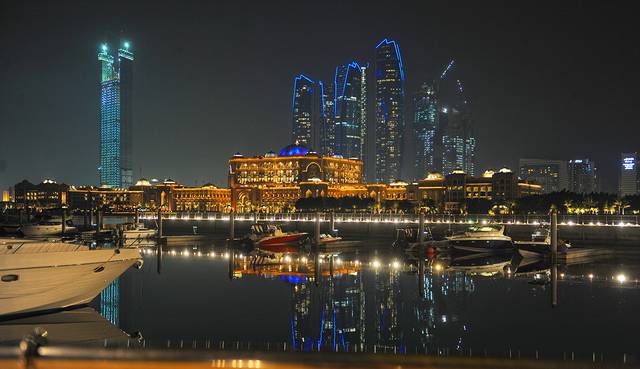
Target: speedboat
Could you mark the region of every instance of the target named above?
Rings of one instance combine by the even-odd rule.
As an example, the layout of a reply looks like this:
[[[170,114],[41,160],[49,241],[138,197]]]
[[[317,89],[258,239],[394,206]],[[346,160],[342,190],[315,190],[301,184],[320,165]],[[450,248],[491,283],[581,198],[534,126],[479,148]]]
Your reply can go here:
[[[143,223],[139,223],[134,225],[129,225],[129,227],[124,229],[122,235],[124,239],[128,241],[130,240],[134,240],[147,239],[155,237],[158,232],[154,229],[146,228]]]
[[[58,235],[63,233],[62,218],[57,218],[44,219],[36,223],[23,225],[20,230],[25,237],[44,237]],[[64,232],[67,233],[71,233],[77,231],[71,220],[66,220]]]
[[[308,233],[304,232],[284,232],[278,225],[271,225],[255,224],[251,226],[251,231],[247,237],[247,239],[251,240],[257,248],[268,251],[272,251],[272,249],[279,249],[283,246],[301,246],[308,238]]]
[[[84,245],[62,242],[53,242],[13,240],[3,240],[0,245],[0,316],[53,310],[87,304],[115,279],[132,266],[141,267],[143,258],[137,248],[102,249],[90,249]]]
[[[465,232],[451,236],[445,238],[450,248],[456,251],[469,252],[496,253],[512,251],[514,247],[511,237],[504,235],[504,226],[499,227],[485,226],[473,226],[468,228]]]

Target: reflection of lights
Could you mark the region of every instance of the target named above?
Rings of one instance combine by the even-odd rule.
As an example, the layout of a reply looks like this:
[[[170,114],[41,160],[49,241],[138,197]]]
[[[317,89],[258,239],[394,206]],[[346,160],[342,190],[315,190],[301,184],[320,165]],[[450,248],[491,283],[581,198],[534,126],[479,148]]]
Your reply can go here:
[[[225,259],[229,259],[230,256],[228,252],[226,252],[225,254],[224,252],[224,257]]]
[[[373,267],[375,268],[379,268],[380,266],[380,262],[378,260],[374,260],[372,263]]]
[[[394,260],[392,264],[392,265],[394,269],[398,269],[400,267],[400,263],[396,260]]]
[[[620,283],[624,283],[627,279],[625,275],[621,273],[622,274],[619,274],[615,277],[618,282]]]

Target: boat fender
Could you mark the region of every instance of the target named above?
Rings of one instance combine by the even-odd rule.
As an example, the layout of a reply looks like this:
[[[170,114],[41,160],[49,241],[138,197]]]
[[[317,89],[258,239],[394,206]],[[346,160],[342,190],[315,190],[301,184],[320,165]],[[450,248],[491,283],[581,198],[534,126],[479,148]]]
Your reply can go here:
[[[435,255],[436,251],[436,249],[431,245],[429,245],[427,249],[427,254],[428,256],[432,256]]]
[[[115,249],[114,252],[116,254],[120,254],[120,249]]]
[[[138,260],[134,265],[135,268],[137,269],[141,269],[144,263],[144,261],[142,260]]]

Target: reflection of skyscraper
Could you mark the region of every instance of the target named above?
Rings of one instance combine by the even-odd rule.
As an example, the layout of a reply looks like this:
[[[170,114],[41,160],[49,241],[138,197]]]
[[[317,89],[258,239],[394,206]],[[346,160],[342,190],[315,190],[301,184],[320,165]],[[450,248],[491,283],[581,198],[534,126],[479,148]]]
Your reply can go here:
[[[303,74],[294,77],[294,82],[292,104],[292,142],[312,148],[316,149],[321,145],[320,134],[323,114],[322,109],[323,88],[322,81],[315,82]]]
[[[435,163],[435,144],[438,113],[438,103],[434,87],[426,83],[424,83],[414,97],[413,101],[414,107],[414,127],[416,142],[416,148],[415,169],[414,178],[420,179],[425,177],[429,172],[441,170],[436,168]]]
[[[400,297],[399,278],[398,272],[386,270],[384,271],[376,271],[375,278],[375,305],[376,309],[375,314],[376,318],[375,331],[376,335],[374,343],[379,346],[399,347],[402,343],[400,334],[398,327],[398,307],[397,303]]]
[[[353,62],[347,65],[341,65],[336,68],[336,74],[334,79],[335,99],[335,108],[334,123],[335,127],[334,150],[335,154],[348,158],[356,158],[363,159],[364,155],[364,143],[366,130],[364,112],[366,113],[366,94],[366,75],[366,67],[361,67],[357,62]]]
[[[116,59],[110,54],[106,44],[102,46],[98,56],[101,66],[101,92],[99,132],[100,140],[100,161],[99,166],[100,184],[115,187],[127,187],[132,185],[133,176],[132,168],[132,63],[134,58],[129,43],[125,42],[123,48],[118,49]]]
[[[118,326],[120,322],[120,316],[119,312],[120,302],[120,282],[118,278],[109,285],[100,293],[100,314],[114,325]]]
[[[388,183],[401,177],[401,162],[404,127],[404,69],[399,48],[396,42],[392,40],[384,39],[376,47],[375,73],[376,77],[376,181]]]

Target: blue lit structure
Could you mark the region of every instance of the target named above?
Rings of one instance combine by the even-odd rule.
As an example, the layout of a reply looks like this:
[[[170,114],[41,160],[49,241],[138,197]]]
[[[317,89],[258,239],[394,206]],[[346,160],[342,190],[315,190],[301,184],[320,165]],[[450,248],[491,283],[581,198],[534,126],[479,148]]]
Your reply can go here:
[[[380,183],[389,183],[399,178],[401,174],[404,127],[404,81],[405,77],[403,63],[398,44],[392,40],[384,39],[376,47],[375,73],[376,79],[376,100],[375,104],[376,124],[376,181]]]
[[[120,318],[119,312],[120,302],[120,283],[119,279],[116,279],[103,290],[100,294],[100,314],[106,319],[114,325],[119,326]]]
[[[414,105],[414,129],[416,141],[416,150],[414,179],[422,179],[430,172],[440,171],[436,166],[435,152],[436,142],[436,133],[438,113],[438,103],[436,93],[432,85],[424,83],[414,97],[413,101]]]
[[[366,68],[354,61],[347,65],[341,65],[337,67],[334,79],[334,115],[333,119],[335,127],[335,132],[333,144],[333,154],[349,158],[353,158],[364,159],[364,143],[366,131]]]
[[[130,44],[126,41],[123,48],[118,49],[116,55],[111,55],[107,44],[102,45],[98,54],[101,70],[100,88],[99,159],[99,167],[100,185],[105,185],[113,187],[127,187],[133,184],[132,161],[132,65],[134,58],[133,53],[129,50]]]
[[[320,135],[321,137],[323,110],[322,101],[324,92],[323,86],[321,81],[315,81],[302,73],[294,78],[294,82],[292,98],[292,142],[311,147],[321,147]]]
[[[279,152],[279,156],[303,156],[309,153],[309,149],[301,145],[293,144],[285,147]]]

